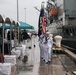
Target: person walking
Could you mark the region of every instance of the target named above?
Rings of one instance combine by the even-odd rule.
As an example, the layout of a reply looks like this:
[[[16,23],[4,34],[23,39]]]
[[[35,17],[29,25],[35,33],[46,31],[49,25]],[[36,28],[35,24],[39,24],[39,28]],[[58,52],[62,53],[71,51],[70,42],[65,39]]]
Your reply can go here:
[[[27,32],[26,31],[25,29],[22,34],[23,38],[23,41],[26,46],[27,43],[27,39],[31,39]]]
[[[45,36],[41,35],[39,39],[39,43],[40,51],[40,59],[43,59],[43,37]]]
[[[53,41],[52,37],[53,35],[52,34],[48,34],[47,40],[48,39],[47,43],[48,47],[48,62],[50,63],[52,59],[52,51]]]
[[[47,63],[48,63],[47,58],[48,60],[47,55],[47,48],[48,50],[47,41],[47,34],[44,35],[42,46],[43,48],[43,60]]]

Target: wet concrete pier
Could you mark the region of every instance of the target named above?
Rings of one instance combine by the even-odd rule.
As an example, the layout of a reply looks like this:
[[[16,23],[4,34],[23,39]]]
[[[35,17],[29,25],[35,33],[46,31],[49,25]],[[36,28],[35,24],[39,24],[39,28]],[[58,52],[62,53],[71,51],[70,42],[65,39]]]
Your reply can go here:
[[[18,68],[19,73],[16,75],[76,75],[71,72],[76,71],[76,63],[71,59],[73,58],[70,58],[67,54],[63,53],[62,54],[58,54],[54,53],[56,54],[53,53],[52,58],[52,62],[50,64],[46,64],[43,60],[40,59],[40,53],[39,49],[40,51],[38,44],[38,39],[35,39],[35,43],[36,47],[34,48],[32,43],[32,49],[27,49],[29,53],[28,57],[29,55],[29,59],[27,63],[25,64],[24,65],[20,59],[18,63],[18,65],[19,63]]]

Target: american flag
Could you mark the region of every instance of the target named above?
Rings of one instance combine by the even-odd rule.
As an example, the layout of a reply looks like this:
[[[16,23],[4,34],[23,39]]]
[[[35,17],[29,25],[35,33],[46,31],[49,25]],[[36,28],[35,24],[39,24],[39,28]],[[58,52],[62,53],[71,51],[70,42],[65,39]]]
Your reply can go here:
[[[43,35],[46,31],[46,19],[45,15],[42,19],[42,33]]]
[[[46,18],[44,14],[45,14],[44,11],[43,7],[40,12],[39,20],[38,27],[38,36],[39,36],[45,33],[46,29]]]

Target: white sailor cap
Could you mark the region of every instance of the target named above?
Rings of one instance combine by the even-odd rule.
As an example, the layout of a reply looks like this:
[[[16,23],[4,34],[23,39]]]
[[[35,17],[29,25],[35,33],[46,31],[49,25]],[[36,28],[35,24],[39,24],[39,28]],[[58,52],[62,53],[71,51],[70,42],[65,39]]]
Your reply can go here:
[[[53,34],[49,34],[49,37],[53,37]]]
[[[50,32],[46,32],[46,34],[50,34]]]

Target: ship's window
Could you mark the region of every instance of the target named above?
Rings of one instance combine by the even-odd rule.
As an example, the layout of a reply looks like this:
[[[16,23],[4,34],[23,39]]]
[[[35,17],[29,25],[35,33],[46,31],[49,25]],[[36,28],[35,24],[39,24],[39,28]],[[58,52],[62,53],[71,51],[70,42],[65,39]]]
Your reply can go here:
[[[64,19],[60,18],[60,22],[61,21]]]
[[[72,29],[70,29],[70,33],[72,33]]]
[[[72,29],[73,33],[73,35],[75,35],[75,31],[76,30]]]
[[[50,25],[53,21],[53,18],[51,16],[50,19]]]
[[[69,31],[70,36],[72,36],[72,30],[70,28]]]
[[[70,30],[66,29],[66,35],[69,35],[69,31]]]
[[[62,27],[62,31],[65,36],[66,32],[66,31],[64,27]]]
[[[74,29],[75,33],[76,36],[76,29]]]

